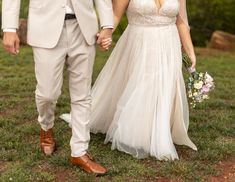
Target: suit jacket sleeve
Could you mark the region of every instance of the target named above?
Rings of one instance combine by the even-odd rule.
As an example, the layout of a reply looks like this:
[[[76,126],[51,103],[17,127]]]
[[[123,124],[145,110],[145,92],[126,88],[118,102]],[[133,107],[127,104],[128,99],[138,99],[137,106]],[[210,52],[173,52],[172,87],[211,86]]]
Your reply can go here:
[[[9,28],[14,29],[18,29],[19,25],[19,21],[20,9],[21,0],[3,0],[2,3],[2,29],[7,29]]]
[[[112,0],[93,0],[95,1],[95,5],[99,16],[100,24],[101,27],[114,27],[114,18],[112,4]]]

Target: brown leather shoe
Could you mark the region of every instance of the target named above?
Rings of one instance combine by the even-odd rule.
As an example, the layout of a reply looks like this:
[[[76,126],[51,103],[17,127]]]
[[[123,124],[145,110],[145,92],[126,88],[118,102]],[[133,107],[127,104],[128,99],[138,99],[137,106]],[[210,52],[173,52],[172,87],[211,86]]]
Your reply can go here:
[[[85,171],[89,173],[92,173],[98,175],[104,175],[107,171],[106,169],[99,164],[94,161],[88,153],[80,157],[71,157],[71,163],[76,166],[78,166]]]
[[[40,134],[40,145],[42,152],[46,155],[52,155],[55,150],[55,141],[53,137],[53,133],[52,129],[47,130],[49,131],[43,131],[45,130],[41,129]]]

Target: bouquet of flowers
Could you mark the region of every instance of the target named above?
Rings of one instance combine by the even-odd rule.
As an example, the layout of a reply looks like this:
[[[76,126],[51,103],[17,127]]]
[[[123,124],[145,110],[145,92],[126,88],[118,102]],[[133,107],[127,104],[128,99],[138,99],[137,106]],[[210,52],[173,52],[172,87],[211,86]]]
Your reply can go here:
[[[208,99],[209,99],[209,92],[215,88],[215,84],[213,78],[206,72],[207,73],[198,72],[194,69],[190,67],[190,61],[189,57],[185,54],[183,54],[183,61],[184,65],[188,71],[190,75],[188,79],[187,86],[188,95],[190,102],[191,107],[194,108],[195,108],[196,104]]]

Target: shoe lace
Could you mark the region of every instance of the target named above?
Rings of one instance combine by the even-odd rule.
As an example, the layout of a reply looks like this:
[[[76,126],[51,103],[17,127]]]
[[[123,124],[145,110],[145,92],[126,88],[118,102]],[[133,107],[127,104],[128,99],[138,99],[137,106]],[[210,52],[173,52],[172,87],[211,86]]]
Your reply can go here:
[[[53,133],[49,130],[47,131],[43,131],[42,136],[44,138],[51,138],[52,134]]]

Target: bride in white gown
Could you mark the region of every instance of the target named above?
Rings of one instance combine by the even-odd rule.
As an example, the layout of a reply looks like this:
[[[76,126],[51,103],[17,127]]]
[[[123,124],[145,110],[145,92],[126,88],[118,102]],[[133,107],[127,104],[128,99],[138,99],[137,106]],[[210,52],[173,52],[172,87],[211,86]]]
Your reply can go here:
[[[190,35],[189,27],[187,22],[186,5],[185,0],[113,0],[116,27],[126,10],[129,24],[125,31],[121,37],[107,62],[96,81],[92,91],[93,104],[90,125],[92,133],[106,133],[105,143],[112,142],[112,149],[117,149],[130,154],[138,158],[143,158],[149,156],[153,156],[160,160],[173,160],[179,158],[176,150],[174,144],[185,145],[197,151],[197,149],[193,142],[189,138],[187,133],[189,125],[189,113],[184,81],[182,74],[182,63],[181,42],[184,49],[191,59],[193,68],[195,67],[196,61],[195,55]],[[70,123],[70,114],[65,114],[60,117]]]

